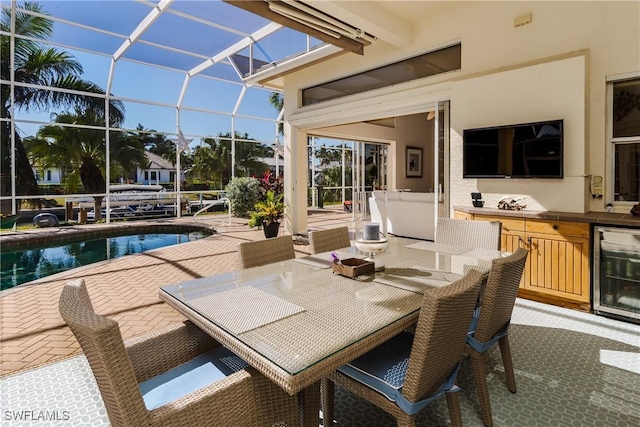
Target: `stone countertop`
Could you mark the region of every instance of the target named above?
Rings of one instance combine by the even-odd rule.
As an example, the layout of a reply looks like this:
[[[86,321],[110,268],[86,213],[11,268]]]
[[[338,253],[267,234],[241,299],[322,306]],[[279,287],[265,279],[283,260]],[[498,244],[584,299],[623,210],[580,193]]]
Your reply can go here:
[[[580,222],[598,225],[611,225],[640,228],[640,217],[635,217],[630,214],[599,212],[575,213],[569,212],[547,211],[521,210],[522,211],[508,210],[503,210],[495,208],[479,208],[468,206],[454,206],[455,210],[472,214],[478,214],[490,216],[496,216],[533,219],[547,220]]]

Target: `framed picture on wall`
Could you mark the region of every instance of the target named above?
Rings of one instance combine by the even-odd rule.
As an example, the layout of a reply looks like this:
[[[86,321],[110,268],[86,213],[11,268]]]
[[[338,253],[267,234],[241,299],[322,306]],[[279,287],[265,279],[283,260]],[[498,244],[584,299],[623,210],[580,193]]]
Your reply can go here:
[[[414,147],[406,147],[406,178],[415,177],[422,177],[423,149]]]

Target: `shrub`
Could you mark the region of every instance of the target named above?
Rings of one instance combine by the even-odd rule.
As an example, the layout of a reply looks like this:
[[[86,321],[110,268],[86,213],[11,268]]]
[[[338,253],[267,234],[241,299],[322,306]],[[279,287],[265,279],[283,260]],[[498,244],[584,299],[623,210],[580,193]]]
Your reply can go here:
[[[259,199],[259,186],[258,182],[255,178],[241,177],[235,177],[229,182],[225,188],[226,195],[230,200],[233,213],[237,216],[245,216],[252,210]]]

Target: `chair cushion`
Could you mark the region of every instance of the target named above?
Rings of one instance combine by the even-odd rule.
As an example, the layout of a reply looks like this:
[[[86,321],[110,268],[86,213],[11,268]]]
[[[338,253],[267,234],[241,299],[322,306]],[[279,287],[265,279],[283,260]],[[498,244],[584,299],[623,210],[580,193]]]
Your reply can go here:
[[[480,315],[481,310],[481,306],[478,306],[474,311],[471,323],[469,328],[468,335],[469,335],[473,336],[475,333]]]
[[[381,393],[391,401],[395,402],[404,384],[407,371],[408,363],[414,336],[409,333],[403,332],[346,365],[340,367],[338,371],[356,380]]]
[[[489,341],[485,342],[480,342],[475,338],[475,334],[481,311],[481,306],[475,309],[468,333],[467,332],[466,342],[469,346],[475,350],[480,353],[484,353],[492,347],[503,337],[508,335],[508,331],[510,322],[500,331],[493,336]]]
[[[409,415],[414,415],[446,392],[455,392],[459,390],[455,384],[455,380],[460,364],[454,369],[445,383],[434,393],[429,397],[417,402],[411,402],[401,393],[405,381],[414,335],[404,332],[387,341],[364,355],[348,364],[338,368],[338,371],[384,395],[389,400],[396,403],[399,408]]]
[[[183,397],[189,394],[248,366],[246,362],[224,347],[220,346],[168,371],[139,384],[139,388],[146,406],[148,410],[152,410]]]

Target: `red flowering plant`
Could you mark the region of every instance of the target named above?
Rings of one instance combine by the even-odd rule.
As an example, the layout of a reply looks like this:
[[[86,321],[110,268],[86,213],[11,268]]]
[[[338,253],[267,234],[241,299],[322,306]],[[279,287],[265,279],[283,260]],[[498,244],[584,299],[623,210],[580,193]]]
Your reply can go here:
[[[281,177],[275,177],[271,171],[266,171],[262,177],[258,179],[259,186],[258,189],[258,199],[261,201],[265,201],[267,198],[267,192],[272,191],[275,196],[281,196],[284,192],[284,185],[283,181]]]

